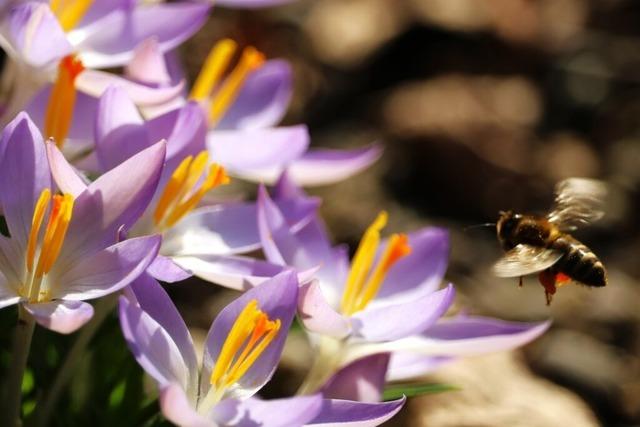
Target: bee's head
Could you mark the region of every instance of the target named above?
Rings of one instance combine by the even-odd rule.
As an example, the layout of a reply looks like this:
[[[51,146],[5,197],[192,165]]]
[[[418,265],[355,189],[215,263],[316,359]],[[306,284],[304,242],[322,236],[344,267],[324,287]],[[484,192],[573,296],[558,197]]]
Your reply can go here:
[[[522,214],[517,214],[510,210],[508,211],[500,211],[498,220],[496,226],[498,240],[507,251],[515,246],[511,243],[513,234],[516,229],[518,224],[522,218]]]

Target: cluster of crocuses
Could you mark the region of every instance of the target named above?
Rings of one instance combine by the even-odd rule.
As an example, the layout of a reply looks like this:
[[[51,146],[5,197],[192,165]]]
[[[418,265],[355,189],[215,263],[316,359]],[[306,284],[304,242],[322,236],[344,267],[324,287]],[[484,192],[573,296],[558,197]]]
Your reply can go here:
[[[457,357],[512,348],[532,340],[544,331],[548,324],[515,324],[487,318],[460,316],[443,319],[455,296],[451,283],[441,288],[449,249],[447,231],[432,227],[382,238],[388,215],[383,211],[372,220],[350,262],[345,246],[332,246],[318,212],[319,200],[304,193],[302,186],[328,184],[351,176],[374,162],[382,152],[377,145],[346,151],[308,149],[309,135],[305,125],[278,127],[291,97],[291,69],[284,60],[268,60],[255,48],[224,39],[214,43],[195,82],[188,84],[174,50],[205,23],[212,5],[197,1],[153,2],[130,0],[4,0],[0,5],[0,41],[7,58],[2,78],[2,116],[6,124],[0,142],[0,208],[8,229],[0,238],[0,307],[19,305],[11,366],[7,374],[2,425],[15,426],[20,419],[20,386],[35,324],[60,333],[73,333],[92,320],[95,306],[86,301],[105,297],[117,304],[122,332],[134,357],[157,384],[161,412],[168,420],[183,426],[231,426],[378,425],[400,411],[405,399],[381,402],[385,382],[418,377]],[[191,276],[238,291],[238,297],[212,320],[200,364],[188,329],[161,283],[178,282]],[[296,396],[264,401],[256,395],[276,370],[290,326],[297,316],[316,355]],[[214,189],[229,182],[230,177],[260,182],[257,201],[221,202]],[[284,0],[218,0],[219,6],[255,7],[276,5]],[[261,250],[262,259],[243,255]],[[120,75],[102,71],[122,67]]]

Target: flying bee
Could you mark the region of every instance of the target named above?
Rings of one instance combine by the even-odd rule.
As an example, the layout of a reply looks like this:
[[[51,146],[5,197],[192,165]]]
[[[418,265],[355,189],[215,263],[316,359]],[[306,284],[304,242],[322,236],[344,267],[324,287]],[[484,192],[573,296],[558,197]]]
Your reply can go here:
[[[592,287],[602,287],[607,285],[606,271],[602,263],[590,249],[568,233],[603,217],[603,212],[599,209],[606,194],[606,185],[599,181],[580,178],[570,178],[557,183],[555,190],[555,201],[552,211],[545,216],[519,214],[512,211],[501,212],[496,225],[498,239],[506,253],[493,265],[493,272],[500,277],[519,277],[519,283],[522,287],[522,276],[539,272],[539,280],[545,291],[546,300],[548,306],[558,287],[573,282]]]

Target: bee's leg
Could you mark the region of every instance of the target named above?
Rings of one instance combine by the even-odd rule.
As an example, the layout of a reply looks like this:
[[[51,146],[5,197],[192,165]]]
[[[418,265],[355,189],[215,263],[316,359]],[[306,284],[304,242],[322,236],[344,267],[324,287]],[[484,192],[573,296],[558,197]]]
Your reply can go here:
[[[548,269],[539,273],[539,280],[541,284],[545,290],[545,294],[547,305],[550,305],[552,298],[556,291],[556,274]]]
[[[518,286],[521,287],[523,286],[523,278],[521,275],[519,278],[519,282]]]

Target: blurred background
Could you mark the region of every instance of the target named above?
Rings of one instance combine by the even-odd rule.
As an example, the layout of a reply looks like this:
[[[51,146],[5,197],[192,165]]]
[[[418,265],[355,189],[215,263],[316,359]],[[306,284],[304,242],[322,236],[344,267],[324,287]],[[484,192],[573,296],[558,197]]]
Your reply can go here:
[[[373,168],[345,182],[311,191],[324,199],[322,211],[336,242],[348,242],[354,249],[363,231],[381,208],[390,211],[389,232],[411,230],[427,225],[445,226],[451,231],[452,249],[448,278],[460,290],[456,310],[523,321],[553,318],[553,327],[545,336],[519,351],[459,361],[426,379],[458,385],[462,390],[412,399],[393,425],[442,427],[447,426],[625,426],[640,425],[640,318],[638,188],[640,177],[640,2],[632,0],[300,0],[288,6],[259,11],[215,10],[208,26],[180,51],[193,78],[214,40],[227,36],[258,47],[269,56],[291,60],[295,71],[295,95],[286,123],[308,123],[315,147],[358,147],[378,140],[386,147],[384,156]],[[608,267],[609,287],[595,290],[573,286],[560,289],[550,307],[545,306],[543,289],[530,277],[520,290],[516,281],[494,278],[488,269],[501,253],[492,228],[464,230],[469,225],[495,221],[499,209],[543,213],[550,207],[554,183],[570,175],[605,179],[612,189],[605,219],[575,235],[593,249]],[[220,306],[219,291],[200,285],[173,289],[192,323],[206,328]],[[293,338],[273,392],[295,389],[297,367],[304,363],[308,349]]]

